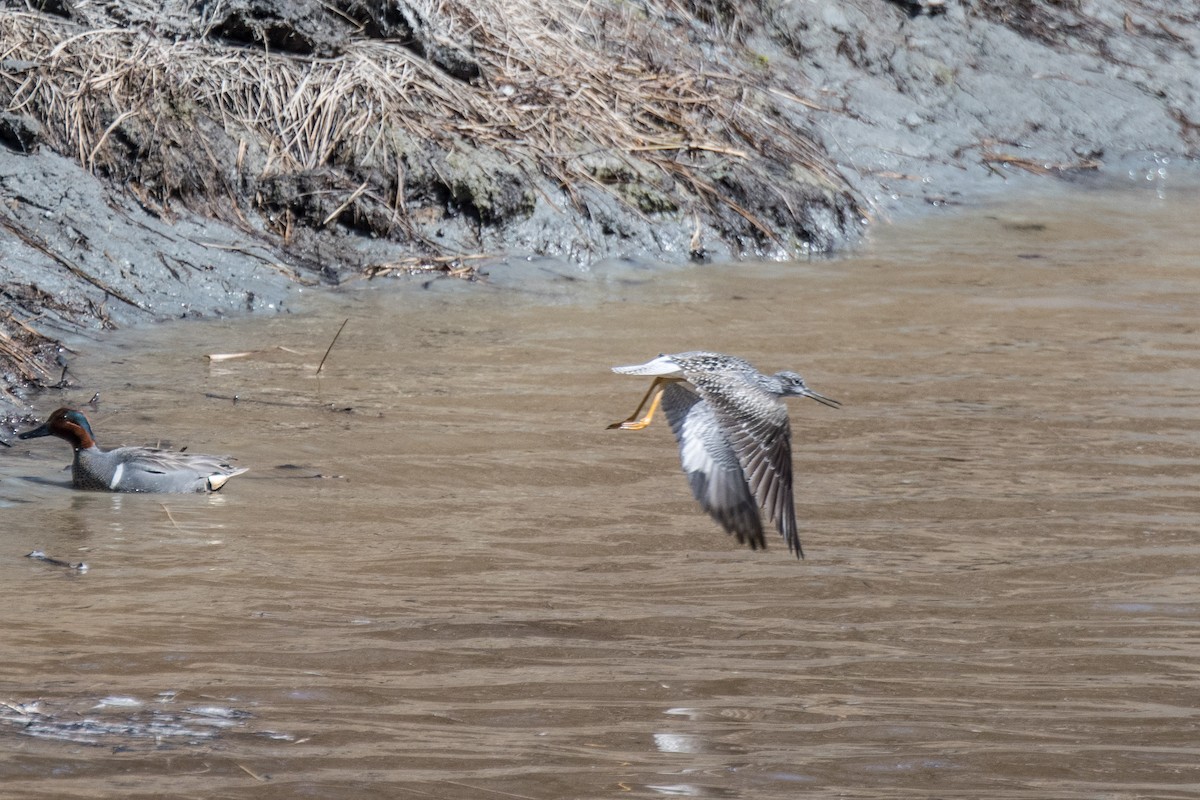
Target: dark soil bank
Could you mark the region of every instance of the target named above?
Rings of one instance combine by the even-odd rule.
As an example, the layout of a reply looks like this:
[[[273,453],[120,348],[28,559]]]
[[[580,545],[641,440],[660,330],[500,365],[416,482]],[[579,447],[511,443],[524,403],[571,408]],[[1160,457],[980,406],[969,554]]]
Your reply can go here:
[[[659,261],[782,258],[829,251],[858,237],[869,220],[970,200],[1014,183],[1134,169],[1150,175],[1200,151],[1200,6],[1168,0],[925,0],[758,0],[650,0],[646,3],[501,0],[437,4],[351,0],[228,0],[71,4],[46,0],[0,1],[0,292],[0,368],[10,406],[22,387],[54,385],[63,373],[56,338],[69,331],[231,311],[285,309],[298,287],[414,267],[471,275],[469,256],[538,254],[586,265],[616,256]]]

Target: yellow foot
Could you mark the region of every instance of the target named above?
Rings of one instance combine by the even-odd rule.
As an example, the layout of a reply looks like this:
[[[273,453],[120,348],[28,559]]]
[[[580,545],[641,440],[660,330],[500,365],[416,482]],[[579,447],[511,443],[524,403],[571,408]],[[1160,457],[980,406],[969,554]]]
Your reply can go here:
[[[642,430],[650,424],[650,417],[645,417],[639,420],[625,420],[613,423],[607,426],[607,429]]]
[[[660,405],[663,392],[662,385],[667,382],[657,377],[633,414],[625,420],[610,424],[607,429],[641,430],[648,426]],[[653,394],[653,399],[649,409],[645,415],[639,419],[637,414]]]

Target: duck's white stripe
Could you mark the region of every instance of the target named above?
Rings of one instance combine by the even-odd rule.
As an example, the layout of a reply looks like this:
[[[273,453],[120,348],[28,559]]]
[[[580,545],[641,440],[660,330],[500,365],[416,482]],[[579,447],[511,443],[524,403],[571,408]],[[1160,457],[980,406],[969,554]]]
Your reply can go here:
[[[115,491],[117,488],[126,466],[122,463],[118,464],[114,472],[108,488]]]

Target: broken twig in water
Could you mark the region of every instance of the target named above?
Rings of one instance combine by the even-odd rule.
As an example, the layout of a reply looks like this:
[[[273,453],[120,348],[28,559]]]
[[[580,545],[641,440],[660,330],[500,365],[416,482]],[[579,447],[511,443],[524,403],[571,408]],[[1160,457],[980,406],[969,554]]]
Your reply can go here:
[[[317,369],[316,374],[319,375],[328,356],[346,325],[349,321],[349,318],[346,318],[331,341]]]
[[[269,776],[263,775],[255,772],[240,763],[237,766],[257,781],[261,782],[265,782],[269,780]]]
[[[291,402],[279,400],[273,400],[250,397],[243,397],[239,395],[228,395],[209,392],[205,392],[204,398],[229,401],[235,404],[242,403],[301,409],[319,409],[337,412],[349,413],[353,411],[353,407],[334,407],[328,404],[305,402]]]
[[[168,518],[176,530],[182,530],[171,513],[169,507],[165,504],[160,504],[164,510]]]

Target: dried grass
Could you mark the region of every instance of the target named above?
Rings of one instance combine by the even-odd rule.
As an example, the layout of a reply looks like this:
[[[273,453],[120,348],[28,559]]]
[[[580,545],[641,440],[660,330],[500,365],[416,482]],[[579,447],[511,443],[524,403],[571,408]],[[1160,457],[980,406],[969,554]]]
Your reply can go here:
[[[16,317],[11,309],[7,309],[0,316],[0,376],[6,385],[1,391],[9,398],[14,397],[7,386],[24,385],[44,386],[50,383],[52,377],[47,365],[52,363],[57,343],[27,322]]]
[[[0,70],[0,104],[44,121],[54,148],[72,153],[92,171],[127,180],[165,205],[175,198],[208,198],[218,203],[237,195],[247,179],[367,164],[372,170],[347,173],[342,194],[316,220],[328,224],[361,202],[382,203],[401,222],[411,213],[409,162],[412,141],[452,150],[460,144],[501,154],[505,162],[548,178],[571,198],[583,183],[611,191],[587,158],[599,154],[625,161],[631,173],[645,177],[648,164],[663,189],[683,199],[678,208],[732,211],[768,235],[774,224],[727,198],[711,178],[712,158],[755,170],[759,161],[800,167],[831,191],[845,192],[845,183],[809,140],[781,122],[770,110],[782,91],[748,70],[738,74],[701,63],[683,35],[672,35],[660,14],[674,7],[575,0],[428,0],[421,4],[443,39],[462,44],[479,61],[484,79],[466,84],[396,43],[360,40],[347,43],[343,56],[327,59],[300,58],[226,46],[201,38],[170,38],[146,29],[102,28],[80,32],[63,21],[34,14],[0,11],[0,58],[32,63],[27,70]]]
[[[472,281],[480,280],[486,277],[482,263],[489,256],[481,254],[472,256],[420,256],[406,258],[391,262],[371,265],[364,270],[363,275],[370,280],[379,277],[410,276],[449,277]]]

